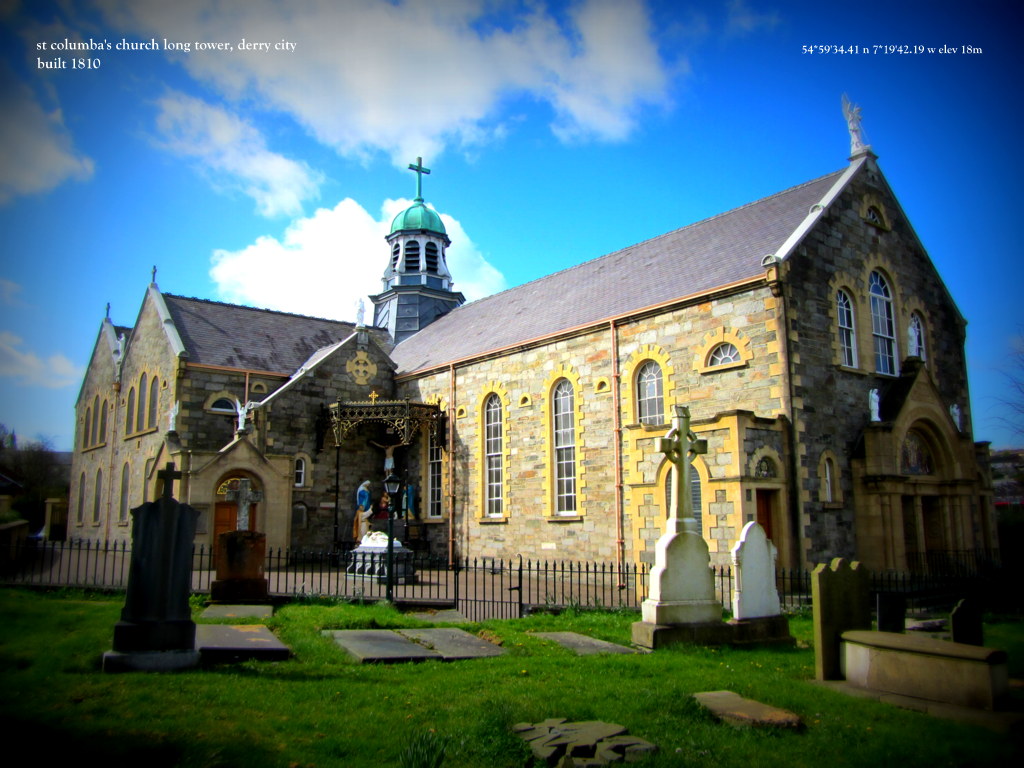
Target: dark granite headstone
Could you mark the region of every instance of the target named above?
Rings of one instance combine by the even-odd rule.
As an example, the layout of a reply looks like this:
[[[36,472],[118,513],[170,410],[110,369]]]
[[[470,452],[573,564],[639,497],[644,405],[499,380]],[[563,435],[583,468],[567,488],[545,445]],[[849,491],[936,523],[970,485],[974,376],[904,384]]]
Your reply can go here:
[[[906,600],[904,595],[896,593],[877,593],[877,625],[878,631],[898,633],[904,632],[906,619]]]
[[[951,638],[953,642],[979,646],[984,646],[983,636],[982,615],[980,603],[976,598],[969,597],[960,600],[954,608],[950,616]]]
[[[195,650],[195,625],[191,618],[190,600],[193,542],[198,511],[173,499],[173,480],[182,477],[170,463],[158,474],[164,481],[164,494],[158,501],[146,503],[132,510],[132,552],[126,598],[120,621],[115,625],[113,651],[104,656],[104,669],[159,669],[193,665],[199,658]],[[132,658],[146,656],[146,661],[138,666]],[[170,654],[161,660],[152,656],[161,653]]]

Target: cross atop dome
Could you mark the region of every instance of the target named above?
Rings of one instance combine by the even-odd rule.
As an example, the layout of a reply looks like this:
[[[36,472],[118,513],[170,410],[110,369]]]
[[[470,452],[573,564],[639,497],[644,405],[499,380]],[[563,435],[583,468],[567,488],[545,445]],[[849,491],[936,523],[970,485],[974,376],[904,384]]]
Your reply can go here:
[[[417,162],[414,164],[409,164],[408,169],[413,170],[417,175],[415,202],[423,203],[422,190],[422,176],[425,174],[429,175],[431,173],[430,169],[424,167],[422,163],[422,157],[417,157]]]

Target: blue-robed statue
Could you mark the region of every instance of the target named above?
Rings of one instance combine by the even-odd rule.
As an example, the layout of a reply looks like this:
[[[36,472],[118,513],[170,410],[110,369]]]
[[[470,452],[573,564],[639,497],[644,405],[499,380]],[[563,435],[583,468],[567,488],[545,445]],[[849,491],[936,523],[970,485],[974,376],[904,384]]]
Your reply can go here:
[[[371,502],[370,489],[370,481],[366,480],[359,487],[356,494],[356,509],[353,521],[353,538],[358,543],[365,534],[369,532],[370,519],[373,513]]]

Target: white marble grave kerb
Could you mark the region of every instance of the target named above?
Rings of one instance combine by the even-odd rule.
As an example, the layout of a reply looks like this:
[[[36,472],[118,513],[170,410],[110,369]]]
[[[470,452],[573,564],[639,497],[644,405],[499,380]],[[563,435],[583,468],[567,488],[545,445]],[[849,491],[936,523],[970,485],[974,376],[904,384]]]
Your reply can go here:
[[[733,617],[738,620],[760,618],[779,615],[782,610],[776,585],[776,569],[777,547],[768,539],[764,529],[757,523],[751,520],[743,528],[740,539],[731,550],[732,561],[736,578],[732,603]]]
[[[707,451],[706,441],[698,439],[690,430],[690,414],[686,406],[676,406],[672,429],[660,442],[659,448],[673,464],[672,507],[664,533],[656,544],[655,565],[651,572],[649,597],[642,604],[643,622],[659,625],[690,624],[721,621],[721,605],[715,598],[709,551],[693,513],[690,493],[679,491],[690,488],[691,464],[695,457]]]

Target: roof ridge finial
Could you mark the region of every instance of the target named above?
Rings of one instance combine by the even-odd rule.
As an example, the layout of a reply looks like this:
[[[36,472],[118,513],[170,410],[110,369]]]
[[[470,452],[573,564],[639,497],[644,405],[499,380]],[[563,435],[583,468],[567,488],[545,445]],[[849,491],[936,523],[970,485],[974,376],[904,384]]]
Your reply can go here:
[[[155,284],[156,282],[157,267],[155,264],[152,268],[152,270],[151,283]]]
[[[859,106],[851,103],[845,92],[842,96],[842,107],[850,135],[851,147],[850,151],[852,159],[871,152],[871,145],[863,142],[863,130],[861,126],[861,111]]]
[[[430,169],[424,167],[422,163],[422,157],[417,157],[417,162],[414,164],[409,164],[408,169],[415,171],[417,175],[416,192],[416,196],[413,202],[423,203],[422,190],[422,176],[425,174],[429,175],[431,173]]]

